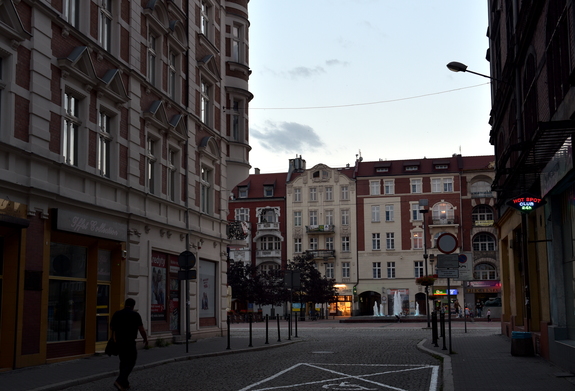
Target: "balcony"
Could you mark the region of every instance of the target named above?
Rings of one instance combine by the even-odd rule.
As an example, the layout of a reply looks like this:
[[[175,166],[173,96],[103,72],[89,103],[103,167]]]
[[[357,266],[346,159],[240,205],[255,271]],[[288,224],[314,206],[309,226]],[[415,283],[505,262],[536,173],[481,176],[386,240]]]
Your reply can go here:
[[[320,250],[306,250],[306,254],[310,254],[313,256],[313,260],[314,259],[335,258],[335,250],[322,249]]]
[[[492,191],[481,191],[477,192],[471,192],[471,198],[494,198],[493,193]]]
[[[309,234],[333,234],[335,231],[335,226],[333,225],[308,225],[310,226],[306,226],[306,233]]]
[[[259,258],[277,258],[281,257],[281,250],[257,250],[256,253],[256,257]]]
[[[228,221],[227,230],[227,238],[231,240],[245,240],[248,235],[250,226],[248,222],[244,221],[239,221],[235,220],[233,221]]]
[[[262,223],[258,223],[257,226],[258,231],[263,230],[273,230],[278,231],[280,230],[280,226],[279,222],[260,222]]]
[[[476,227],[489,227],[494,225],[494,220],[476,220],[474,221],[473,222],[473,226]]]
[[[454,217],[450,218],[433,218],[431,223],[430,226],[442,226],[457,225],[458,223],[458,219]]]

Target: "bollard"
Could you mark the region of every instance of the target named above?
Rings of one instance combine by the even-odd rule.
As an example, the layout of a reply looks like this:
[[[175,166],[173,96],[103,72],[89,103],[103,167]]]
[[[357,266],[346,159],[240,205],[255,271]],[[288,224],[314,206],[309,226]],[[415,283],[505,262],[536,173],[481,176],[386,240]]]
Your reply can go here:
[[[292,322],[291,310],[288,318],[288,340],[291,340],[291,320]]]
[[[431,315],[432,315],[432,343],[434,347],[438,347],[438,338],[437,319],[437,312],[435,311],[433,311]]]
[[[298,330],[297,326],[298,320],[298,314],[296,314],[295,317],[295,338],[298,338]]]
[[[277,322],[277,326],[278,338],[277,342],[281,342],[280,324],[280,316],[278,313],[276,316]]]
[[[253,317],[251,312],[249,315],[249,347],[252,347],[252,321]]]
[[[226,350],[230,350],[231,349],[230,344],[230,317],[228,314],[227,319],[227,346]]]
[[[266,337],[265,344],[269,344],[268,337],[269,327],[268,323],[269,319],[268,315],[266,314],[265,318],[266,328]]]
[[[447,350],[446,344],[445,325],[445,313],[441,313],[440,315],[441,325],[441,332],[442,336],[443,344],[442,350]]]

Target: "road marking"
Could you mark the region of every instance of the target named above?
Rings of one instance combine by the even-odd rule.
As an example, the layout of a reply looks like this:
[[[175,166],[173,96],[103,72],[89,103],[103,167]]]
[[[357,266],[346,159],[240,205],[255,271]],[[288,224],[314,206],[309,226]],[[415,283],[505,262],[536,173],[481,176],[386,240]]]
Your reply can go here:
[[[438,390],[439,369],[438,365],[416,364],[359,364],[299,363],[267,378],[241,389],[240,391],[259,391],[295,389],[301,387],[307,390],[317,389],[346,390],[379,390],[412,391],[408,389],[395,387],[385,381],[386,375],[396,374],[405,374],[413,378],[415,372],[424,373],[419,376],[430,376],[428,391],[434,391]],[[302,370],[307,368],[317,372],[314,377],[323,379],[309,382],[296,382],[289,384],[291,380],[301,378]],[[364,368],[364,374],[359,375],[350,373],[360,367]],[[420,381],[415,381],[414,385],[421,385]],[[288,373],[291,371],[297,371],[295,375]],[[404,382],[409,385],[409,379]],[[326,378],[326,373],[331,375]]]

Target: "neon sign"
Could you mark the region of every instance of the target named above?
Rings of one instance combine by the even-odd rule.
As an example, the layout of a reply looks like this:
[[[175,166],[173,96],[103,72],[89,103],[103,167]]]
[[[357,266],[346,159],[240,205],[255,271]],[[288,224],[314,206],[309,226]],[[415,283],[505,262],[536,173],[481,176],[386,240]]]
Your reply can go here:
[[[545,204],[547,202],[539,198],[534,196],[530,194],[524,194],[520,196],[513,198],[507,202],[507,205],[519,211],[524,213],[528,213],[532,211]]]

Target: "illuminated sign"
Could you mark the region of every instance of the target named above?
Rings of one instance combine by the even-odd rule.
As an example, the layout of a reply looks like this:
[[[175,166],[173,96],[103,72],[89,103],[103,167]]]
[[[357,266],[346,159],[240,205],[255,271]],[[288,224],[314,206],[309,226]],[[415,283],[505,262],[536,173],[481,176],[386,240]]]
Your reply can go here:
[[[519,211],[524,213],[528,213],[532,211],[545,204],[547,202],[539,198],[527,193],[517,197],[513,198],[507,202],[507,205]]]
[[[447,294],[447,290],[443,289],[434,289],[432,293],[435,296],[446,296]],[[458,294],[458,290],[456,289],[450,289],[450,295],[455,296],[459,295]]]

